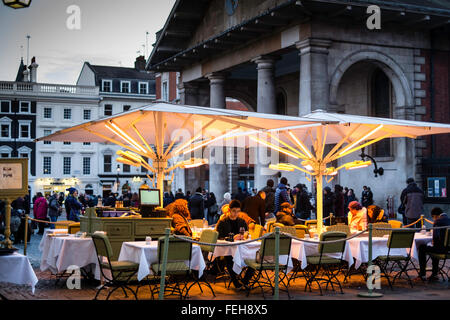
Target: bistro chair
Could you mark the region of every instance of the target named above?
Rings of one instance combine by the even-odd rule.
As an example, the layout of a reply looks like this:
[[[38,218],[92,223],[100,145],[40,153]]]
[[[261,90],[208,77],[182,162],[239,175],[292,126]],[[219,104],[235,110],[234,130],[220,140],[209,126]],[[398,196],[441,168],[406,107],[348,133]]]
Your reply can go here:
[[[203,219],[194,219],[190,221],[191,228],[192,227],[199,228],[203,228]]]
[[[450,260],[450,228],[447,228],[445,234],[444,243],[445,251],[442,253],[429,253],[429,257],[443,262],[439,266],[439,271],[438,271],[444,281],[446,277],[448,282],[449,279],[450,280],[449,274],[450,270],[449,268],[446,273],[444,270],[447,260]],[[436,232],[437,230],[433,231]]]
[[[274,277],[269,276],[268,271],[275,271],[275,233],[262,240],[260,250],[259,259],[244,259],[244,261],[247,266],[255,271],[246,288],[248,298],[250,291],[258,287],[261,289],[264,298],[265,298],[264,287],[269,287],[272,291],[272,296],[274,293],[274,286],[272,283]],[[279,256],[287,255],[287,262],[290,258],[291,238],[284,235],[280,235],[279,242]],[[284,286],[289,298],[290,298],[288,287],[289,283],[287,277],[287,264],[283,264],[279,263],[279,283]]]
[[[319,243],[318,250],[318,255],[312,256],[307,256],[307,260],[308,266],[305,268],[304,273],[306,279],[305,290],[309,287],[311,293],[312,291],[311,286],[312,282],[316,282],[318,284],[321,296],[323,295],[321,285],[321,283],[326,283],[326,291],[330,285],[334,292],[334,284],[338,285],[340,289],[340,293],[343,294],[342,287],[338,278],[337,277],[347,262],[343,259],[346,243],[347,234],[343,232],[332,231],[330,232],[325,232],[320,235],[320,242],[329,241],[342,240],[342,241],[330,243]],[[336,254],[340,254],[340,258],[334,258],[327,255],[332,253]],[[322,269],[323,271],[322,278],[318,277],[319,273]]]
[[[204,282],[208,287],[211,291],[214,297],[216,296],[213,289],[209,282],[208,283],[207,277],[210,273],[210,272],[214,265],[214,260],[212,260],[213,254],[216,246],[210,245],[200,245],[201,250],[206,264],[206,266],[202,280],[199,280],[198,284],[201,291],[203,294],[203,291],[201,287],[200,282]],[[219,233],[216,231],[207,229],[202,232],[199,242],[215,244],[217,241]]]
[[[80,224],[79,222],[77,223],[71,223],[68,227],[68,233],[71,234],[75,234],[80,231]]]
[[[272,232],[273,226],[276,222],[276,220],[270,220],[272,221],[268,221],[266,224],[266,233],[268,233]]]
[[[296,230],[296,237],[299,238],[305,238],[305,236],[308,232],[308,227],[304,225],[294,225],[294,227]]]
[[[388,223],[390,224],[391,228],[398,229],[398,228],[402,228],[403,224],[403,223],[397,220],[389,220]]]
[[[351,231],[349,226],[344,224],[335,224],[337,225],[332,225],[327,227],[327,231],[331,231],[342,232],[346,234],[348,238],[351,234]]]
[[[174,236],[169,236],[169,244],[166,268],[166,277],[170,280],[166,284],[166,293],[170,288],[171,292],[167,295],[178,295],[182,299],[187,297],[189,292],[187,285],[189,280],[194,280],[194,284],[199,281],[193,277],[190,266],[191,265],[192,243],[179,238],[175,238]],[[163,262],[162,263],[163,257],[165,236],[158,239],[158,248],[157,250],[158,262],[151,264],[151,269],[155,277],[161,277]],[[154,292],[159,292],[159,283],[157,283],[152,287],[150,288],[153,299]],[[180,279],[186,283],[182,289],[180,285]],[[185,265],[187,261],[189,265]]]
[[[287,234],[289,234],[295,237],[296,237],[297,232],[295,227],[291,226],[284,226],[280,227],[280,232]]]
[[[413,284],[407,272],[407,268],[411,261],[411,253],[415,234],[415,230],[403,229],[391,230],[387,244],[388,248],[388,252],[387,255],[378,256],[373,262],[378,266],[379,266],[382,274],[387,280],[392,291],[396,279],[400,278],[401,274],[406,274],[409,283],[413,288]],[[401,248],[410,249],[406,251],[409,253],[406,256],[402,255],[391,255],[391,249],[399,249]],[[396,265],[401,269],[393,278],[392,283],[390,278],[393,271],[393,266]],[[388,272],[388,268],[391,263],[390,269]]]
[[[255,226],[253,230],[249,230],[249,233],[251,237],[251,239],[257,239],[261,237],[263,233],[263,226],[262,226],[258,224],[254,224]]]
[[[390,223],[380,222],[376,223],[374,223],[373,226],[372,236],[375,237],[382,237],[386,235],[388,235],[392,232],[389,230],[379,230],[382,229],[390,229],[392,228]]]
[[[115,288],[108,293],[106,300],[108,300],[113,292],[119,288],[123,290],[125,297],[128,297],[125,289],[131,291],[137,301],[137,295],[128,285],[133,276],[138,272],[139,264],[128,261],[111,261],[111,257],[113,256],[113,251],[107,235],[94,233],[92,236],[97,256],[98,262],[102,276],[107,281],[98,290],[94,298],[96,300],[100,292],[107,287],[111,287]],[[103,262],[103,258],[106,258],[106,262]],[[105,269],[110,272],[105,273]]]
[[[316,228],[317,226],[317,220],[306,220],[305,223],[305,225],[308,229],[309,230],[312,228]]]

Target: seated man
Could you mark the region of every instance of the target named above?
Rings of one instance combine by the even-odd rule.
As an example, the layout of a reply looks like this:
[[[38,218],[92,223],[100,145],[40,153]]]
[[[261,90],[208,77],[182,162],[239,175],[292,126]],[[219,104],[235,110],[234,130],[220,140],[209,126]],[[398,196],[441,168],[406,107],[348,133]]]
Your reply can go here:
[[[384,214],[384,210],[378,206],[374,205],[370,205],[367,209],[367,223],[371,223],[388,222],[388,217]]]
[[[244,219],[240,218],[239,216],[241,208],[241,203],[237,200],[232,200],[229,205],[230,213],[225,217],[220,219],[218,223],[216,228],[219,234],[218,239],[224,239],[232,234],[235,241],[238,240],[244,240],[244,236],[240,234],[240,230],[242,227],[246,231],[248,231],[248,226]],[[237,278],[236,274],[233,270],[233,260],[232,256],[225,256],[226,266],[229,273],[232,281],[236,289],[240,289],[242,285]],[[255,271],[248,269],[242,281],[243,285],[247,285],[249,281],[252,277]]]
[[[426,253],[445,253],[445,249],[444,244],[446,228],[439,229],[433,230],[433,235],[432,246],[429,246],[423,243],[419,248],[419,262],[420,266],[419,279],[425,280],[426,272]],[[441,227],[450,225],[450,220],[446,213],[443,213],[442,209],[438,207],[432,208],[431,215],[434,222],[433,227]],[[430,281],[434,281],[438,279],[437,275],[438,275],[439,260],[435,259],[432,259],[432,274],[428,280]]]
[[[348,224],[351,229],[361,230],[365,230],[367,226],[367,209],[360,204],[360,203],[356,201],[352,201],[349,205],[348,207],[349,211],[348,216]]]
[[[246,223],[249,230],[253,230],[255,227],[255,220],[252,219],[247,213],[240,211],[239,212],[238,216],[241,220],[242,218]],[[219,222],[229,216],[230,212],[230,208],[229,204],[225,204],[227,205],[222,206],[221,211],[222,209],[222,214],[219,219]],[[216,227],[216,231],[218,231],[217,229],[217,225]]]

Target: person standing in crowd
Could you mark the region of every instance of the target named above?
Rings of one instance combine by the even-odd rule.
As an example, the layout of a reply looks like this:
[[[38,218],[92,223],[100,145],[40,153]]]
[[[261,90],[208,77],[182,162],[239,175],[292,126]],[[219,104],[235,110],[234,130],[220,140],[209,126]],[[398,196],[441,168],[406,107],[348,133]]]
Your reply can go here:
[[[232,200],[229,205],[230,213],[224,218],[220,219],[217,225],[216,229],[219,234],[218,239],[224,239],[232,235],[234,241],[244,240],[244,236],[240,234],[241,228],[246,231],[248,231],[248,227],[246,222],[238,216],[241,211],[241,203],[237,200]],[[226,266],[229,274],[234,285],[236,289],[240,289],[242,285],[246,286],[248,284],[254,273],[254,271],[250,268],[247,269],[245,275],[242,279],[242,284],[238,279],[237,274],[233,270],[233,264],[234,264],[232,256],[225,256]]]
[[[214,192],[210,192],[206,202],[207,211],[207,220],[209,225],[212,225],[216,223],[218,219],[218,214],[219,210],[216,198]]]
[[[373,194],[370,188],[366,186],[363,186],[363,190],[361,198],[361,202],[363,206],[367,208],[369,206],[373,204]]]
[[[351,229],[355,229],[361,231],[361,230],[365,230],[367,227],[367,209],[360,204],[359,202],[354,201],[349,204],[348,210],[349,208],[348,219],[348,225],[349,225]]]
[[[348,206],[349,201],[348,200],[349,189],[348,187],[344,187],[344,192],[343,190],[344,198],[344,208],[347,208]]]
[[[345,206],[344,208],[345,202],[345,198],[343,192],[343,188],[338,183],[336,186],[335,184],[334,201],[334,216],[340,220],[344,218],[345,216]]]
[[[81,203],[77,200],[78,198],[78,191],[74,188],[71,188],[67,189],[69,192],[69,194],[65,201],[65,205],[66,209],[66,211],[68,206],[70,211],[69,214],[69,218],[68,220],[76,222],[80,222],[79,217],[82,207],[83,207]]]
[[[349,203],[355,201],[357,201],[357,198],[356,197],[353,189],[348,189],[347,194],[345,206],[344,208],[348,208]]]
[[[186,194],[185,199],[186,201],[187,199],[188,203],[191,197],[191,191],[187,191]]]
[[[405,212],[403,216],[403,221],[404,225],[408,225],[418,220],[423,213],[424,212],[423,207],[424,194],[422,190],[418,187],[413,178],[408,178],[406,182],[408,186],[402,191],[400,199],[402,204],[404,204],[405,208]],[[415,228],[421,228],[421,223],[420,221],[415,224]]]
[[[228,192],[226,192],[223,197],[223,199],[221,203],[220,202],[220,206],[219,210],[220,209],[225,205],[229,204],[231,201],[231,194]]]
[[[18,244],[22,241],[24,241],[25,223],[26,205],[26,201],[23,197],[19,197],[11,203],[11,233],[14,237],[14,244]],[[12,225],[13,223],[13,216],[16,221],[16,226],[14,231]],[[30,239],[31,233],[31,228],[28,228],[28,239]]]
[[[335,203],[334,199],[334,195],[331,190],[332,189],[328,186],[324,188],[323,193],[323,217],[324,219],[330,216],[330,213],[334,212],[334,203]],[[330,225],[330,223],[329,219],[325,219],[325,225]]]
[[[296,197],[295,208],[296,216],[301,219],[305,220],[310,219],[311,215],[311,209],[312,211],[313,207],[311,204],[309,196],[306,190],[305,185],[301,184],[297,184],[295,197]]]
[[[51,222],[56,222],[61,214],[61,212],[62,210],[58,200],[58,195],[56,192],[50,197],[49,201],[48,214]],[[51,223],[50,227],[51,229],[55,229],[55,225]]]
[[[108,197],[105,198],[104,201],[103,205],[106,207],[115,207],[116,199],[114,193],[110,192],[108,196]]]
[[[184,193],[183,193],[181,188],[179,189],[178,189],[175,195],[175,200],[181,199],[185,199],[185,197]]]
[[[138,206],[139,208],[139,197],[138,193],[134,192],[131,198],[131,207],[137,208]]]
[[[425,281],[426,273],[426,266],[427,262],[426,255],[432,253],[444,254],[448,251],[444,243],[445,240],[446,228],[433,230],[433,235],[432,246],[428,246],[427,244],[423,244],[419,246],[419,261],[420,269],[418,278]],[[447,214],[443,212],[442,208],[436,207],[431,210],[431,215],[434,222],[432,227],[441,227],[450,226],[450,220]],[[428,281],[438,281],[439,264],[439,260],[432,258],[432,275],[428,279]]]
[[[188,206],[191,216],[192,219],[203,219],[204,217],[204,210],[205,206],[204,199],[202,193],[202,188],[198,187],[200,188],[197,188],[196,192],[190,199],[188,203]]]
[[[262,190],[265,194],[266,195],[265,202],[265,206],[266,218],[268,218],[271,214],[272,216],[275,209],[275,197],[274,182],[272,179],[268,179],[266,183],[266,185]]]
[[[40,220],[47,220],[48,203],[41,192],[38,192],[33,207],[34,218]],[[43,222],[39,222],[38,225],[39,228],[38,233],[39,235],[43,235],[45,226],[47,224]]]
[[[289,193],[288,193],[287,189],[287,185],[288,183],[287,178],[283,177],[282,177],[278,186],[275,192],[275,202],[273,214],[275,216],[281,209],[281,204],[285,202],[287,202],[290,204],[292,204]]]
[[[238,191],[237,194],[234,195],[233,199],[236,200],[240,201],[240,203],[244,203],[243,202],[247,196],[247,194],[242,191],[244,190],[240,187],[238,187]]]
[[[163,207],[166,207],[173,202],[170,196],[169,192],[164,192],[163,201]]]
[[[256,196],[249,197],[245,199],[242,205],[242,211],[246,213],[258,224],[265,226],[265,200],[266,196],[264,191],[259,191]]]

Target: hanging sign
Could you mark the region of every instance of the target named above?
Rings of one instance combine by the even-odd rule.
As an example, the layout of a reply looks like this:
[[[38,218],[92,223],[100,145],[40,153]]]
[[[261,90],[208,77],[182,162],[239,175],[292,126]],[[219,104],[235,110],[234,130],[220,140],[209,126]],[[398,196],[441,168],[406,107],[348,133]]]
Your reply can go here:
[[[12,198],[22,196],[28,194],[28,159],[18,159],[10,158],[4,159],[0,159],[0,199]]]

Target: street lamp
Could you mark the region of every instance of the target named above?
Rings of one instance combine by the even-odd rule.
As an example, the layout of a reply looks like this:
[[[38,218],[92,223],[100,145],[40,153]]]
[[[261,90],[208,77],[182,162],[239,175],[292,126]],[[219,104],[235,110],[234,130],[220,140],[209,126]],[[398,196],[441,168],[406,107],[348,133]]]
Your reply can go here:
[[[119,184],[119,176],[121,169],[119,163],[117,166],[117,184]]]
[[[384,173],[384,169],[381,167],[378,168],[377,163],[375,159],[369,155],[365,154],[365,148],[362,148],[362,152],[360,155],[360,156],[364,162],[365,158],[369,158],[372,162],[373,163],[375,168],[373,172],[374,172],[376,178],[379,174],[381,177]]]
[[[31,4],[32,0],[3,0],[4,5],[15,9],[19,9],[29,7]]]

